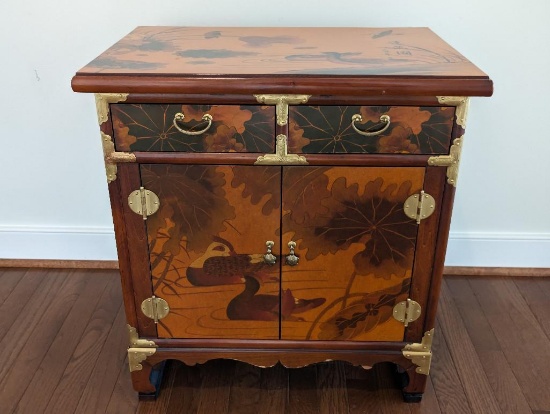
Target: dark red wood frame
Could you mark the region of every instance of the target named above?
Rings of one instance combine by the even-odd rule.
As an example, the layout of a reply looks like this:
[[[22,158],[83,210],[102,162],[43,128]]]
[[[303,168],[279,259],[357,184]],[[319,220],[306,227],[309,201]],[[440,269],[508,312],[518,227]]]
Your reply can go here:
[[[356,365],[370,366],[381,361],[394,362],[407,372],[409,380],[404,393],[422,394],[428,376],[416,373],[416,365],[402,355],[402,348],[408,343],[421,341],[423,334],[434,327],[435,317],[450,223],[454,188],[446,183],[445,168],[427,166],[428,155],[329,154],[307,155],[309,165],[347,165],[405,167],[420,166],[426,168],[424,190],[436,198],[437,212],[420,224],[418,235],[410,297],[421,304],[423,311],[420,319],[410,324],[406,330],[403,342],[286,341],[280,340],[178,339],[158,339],[154,322],[143,315],[139,308],[141,301],[153,295],[152,291],[146,230],[143,219],[128,209],[127,194],[140,187],[139,163],[218,164],[252,165],[259,154],[167,153],[153,153],[137,152],[135,164],[119,164],[117,179],[109,185],[127,319],[129,324],[137,328],[141,338],[149,338],[159,346],[157,352],[142,362],[143,370],[131,372],[135,389],[143,393],[151,393],[156,390],[149,379],[153,366],[167,359],[177,359],[189,364],[201,363],[213,358],[231,358],[261,366],[270,366],[278,362],[292,368],[330,359],[344,360]],[[308,103],[338,105],[353,103],[355,105],[409,105],[413,106],[440,105],[435,97],[340,96],[334,97],[313,95]],[[253,103],[256,99],[250,95],[227,95],[131,94],[125,102],[154,103]],[[103,132],[112,136],[112,127],[109,120],[101,126]],[[451,138],[461,136],[464,130],[455,124]],[[278,126],[276,134],[287,133],[287,126]]]

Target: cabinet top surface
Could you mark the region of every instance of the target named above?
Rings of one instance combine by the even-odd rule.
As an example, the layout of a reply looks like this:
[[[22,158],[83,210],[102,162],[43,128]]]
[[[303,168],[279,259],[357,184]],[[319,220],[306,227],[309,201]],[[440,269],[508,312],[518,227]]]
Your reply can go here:
[[[396,79],[419,78],[429,81],[435,79],[455,79],[490,82],[488,76],[429,29],[423,28],[294,28],[167,27],[138,27],[80,70],[73,80],[73,89],[84,92],[101,92],[93,86],[113,84],[114,79],[145,77],[164,81],[189,80],[200,78],[248,78],[269,77],[273,79],[293,78],[297,79],[331,77],[342,78]],[[78,85],[81,80],[89,86],[86,90]],[[94,82],[94,78],[104,80]]]

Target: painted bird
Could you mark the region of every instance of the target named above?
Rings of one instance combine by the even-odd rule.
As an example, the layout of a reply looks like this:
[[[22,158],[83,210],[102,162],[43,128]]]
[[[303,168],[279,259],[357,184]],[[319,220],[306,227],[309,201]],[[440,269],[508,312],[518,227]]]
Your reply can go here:
[[[226,240],[219,237],[214,237],[212,242],[208,247],[203,255],[191,263],[188,268],[186,273],[188,281],[195,286],[214,286],[245,283],[244,274],[250,274],[263,281],[270,277],[269,273],[277,270],[279,266],[273,266],[265,263],[262,254],[240,254],[236,253],[231,243]]]
[[[280,301],[279,295],[257,294],[260,288],[260,283],[255,277],[248,275],[244,275],[245,283],[245,287],[244,291],[231,300],[227,307],[226,313],[230,320],[250,320],[273,321],[279,320],[279,309],[283,319],[289,320],[291,319],[300,320],[291,315],[301,313],[319,306],[325,303],[326,298],[302,299],[295,298],[290,289],[285,290]]]

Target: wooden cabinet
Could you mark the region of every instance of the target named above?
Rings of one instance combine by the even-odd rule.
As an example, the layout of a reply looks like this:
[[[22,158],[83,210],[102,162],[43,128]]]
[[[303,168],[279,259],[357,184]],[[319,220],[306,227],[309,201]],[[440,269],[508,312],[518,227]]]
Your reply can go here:
[[[72,81],[75,92],[95,92],[114,221],[130,340],[128,354],[134,388],[145,396],[155,392],[155,371],[167,358],[194,364],[217,358],[231,358],[262,366],[281,364],[291,368],[337,358],[367,368],[381,361],[395,362],[406,379],[403,390],[406,401],[420,400],[429,371],[434,323],[469,96],[488,96],[493,92],[490,78],[427,29],[145,28],[138,28],[78,72]]]

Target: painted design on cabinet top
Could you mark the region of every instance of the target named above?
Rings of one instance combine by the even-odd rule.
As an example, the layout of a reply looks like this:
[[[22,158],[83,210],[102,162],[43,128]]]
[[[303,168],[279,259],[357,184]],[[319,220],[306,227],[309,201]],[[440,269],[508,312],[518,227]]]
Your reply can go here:
[[[138,27],[133,31],[77,73],[82,74],[106,74],[197,75],[277,75],[294,74],[386,76],[434,76],[487,77],[484,73],[427,28],[229,28],[171,27]]]

